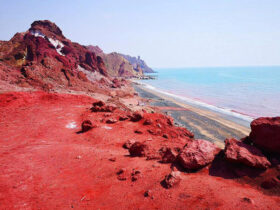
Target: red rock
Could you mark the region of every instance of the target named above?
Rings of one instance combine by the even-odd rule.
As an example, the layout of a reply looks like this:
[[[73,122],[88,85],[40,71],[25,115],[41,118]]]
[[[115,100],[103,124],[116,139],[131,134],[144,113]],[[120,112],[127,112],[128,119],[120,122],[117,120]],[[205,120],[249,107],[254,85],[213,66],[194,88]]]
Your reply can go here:
[[[94,102],[92,105],[95,107],[101,107],[105,106],[105,103],[102,101],[96,101],[98,102]]]
[[[247,197],[243,197],[241,200],[244,202],[251,203],[249,204],[254,204],[254,201],[251,199]]]
[[[136,142],[129,148],[129,152],[131,156],[138,156],[140,157],[147,156],[147,155],[149,152],[149,148],[147,144],[138,142]]]
[[[153,123],[151,119],[146,119],[143,124],[144,125],[152,125],[152,123]]]
[[[135,111],[131,117],[130,116],[131,121],[136,122],[141,121],[139,120],[143,119],[143,112],[137,111],[136,112]]]
[[[150,190],[148,190],[144,192],[144,197],[149,197],[153,199],[153,192]]]
[[[90,120],[86,120],[82,122],[82,127],[81,125],[82,129],[82,132],[86,132],[92,129],[93,127],[92,122]]]
[[[109,158],[109,161],[114,162],[116,161],[116,157],[111,157],[113,158]]]
[[[136,141],[132,139],[127,141],[123,144],[123,148],[128,149],[131,147],[131,144],[132,146],[135,142]]]
[[[173,163],[175,161],[178,154],[176,151],[168,147],[164,147],[160,149],[160,152],[162,156],[161,162],[166,163]]]
[[[277,186],[278,184],[279,186],[279,182],[276,178],[272,178],[267,180],[263,182],[262,181],[261,187],[265,189],[271,189]]]
[[[177,158],[178,158],[179,163],[186,169],[190,169],[191,170],[200,168],[207,165],[212,162],[217,154],[219,153],[220,149],[214,144],[208,141],[204,140],[194,140],[187,143],[187,144],[180,153]]]
[[[127,170],[125,169],[119,169],[116,174],[117,174],[117,178],[118,180],[123,181],[127,180],[128,176]]]
[[[121,82],[117,79],[116,78],[112,80],[112,84],[113,83],[111,87],[114,88],[121,88],[122,85]]]
[[[135,182],[136,181],[141,177],[141,172],[138,170],[133,169],[131,175],[131,181]]]
[[[267,118],[262,117],[257,119],[253,120],[251,124],[251,129],[250,138],[256,146],[260,148],[269,152],[271,152],[280,153],[280,117],[275,117],[271,118],[267,117]]]
[[[113,112],[116,108],[116,107],[111,105],[107,105],[103,102],[102,101],[98,101],[94,103],[93,102],[93,107],[91,109],[92,112]]]
[[[164,180],[163,183],[166,188],[170,188],[175,186],[179,184],[181,180],[181,176],[179,171],[172,171],[170,174],[166,175]]]
[[[142,131],[137,129],[138,130],[133,131],[138,134],[143,134],[143,132]]]
[[[108,119],[106,121],[107,124],[113,124],[117,122],[117,120],[112,118]]]
[[[266,169],[267,168],[271,165],[267,158],[263,155],[261,151],[255,147],[251,145],[248,145],[235,139],[226,139],[225,142],[225,155],[226,159],[232,162],[244,164],[251,167],[258,168]]]
[[[124,115],[120,116],[119,115],[119,119],[120,121],[124,121],[128,119],[129,119],[129,117]]]
[[[163,134],[162,138],[163,137],[167,139],[169,138],[168,134]]]

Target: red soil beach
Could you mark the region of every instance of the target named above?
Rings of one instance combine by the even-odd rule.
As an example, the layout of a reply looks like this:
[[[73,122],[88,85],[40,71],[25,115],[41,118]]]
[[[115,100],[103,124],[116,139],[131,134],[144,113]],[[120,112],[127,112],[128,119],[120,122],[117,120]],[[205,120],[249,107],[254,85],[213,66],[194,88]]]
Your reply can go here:
[[[184,209],[188,208],[203,209],[279,209],[280,197],[279,183],[274,183],[275,187],[265,189],[261,187],[263,182],[279,176],[280,167],[275,165],[265,170],[249,168],[226,162],[220,153],[213,163],[198,171],[186,171],[175,164],[162,163],[156,152],[162,147],[181,148],[191,139],[191,135],[188,131],[171,125],[169,119],[160,114],[151,114],[145,113],[137,119],[130,117],[132,113],[118,109],[109,112],[91,111],[92,103],[98,101],[87,96],[48,93],[42,92],[14,92],[0,95],[0,201],[0,209],[147,209]],[[132,157],[127,149],[123,149],[123,144],[129,140],[144,142],[151,148],[149,154],[142,154],[146,157]],[[173,180],[169,183],[172,188],[167,188],[162,180],[173,171],[179,171],[180,181]],[[85,132],[81,132],[81,125],[84,120],[91,120],[93,128]]]

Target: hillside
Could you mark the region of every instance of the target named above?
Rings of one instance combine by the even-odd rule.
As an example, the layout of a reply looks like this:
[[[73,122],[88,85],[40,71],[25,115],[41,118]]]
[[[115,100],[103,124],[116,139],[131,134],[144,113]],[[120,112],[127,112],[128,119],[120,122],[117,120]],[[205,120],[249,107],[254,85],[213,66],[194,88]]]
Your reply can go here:
[[[129,55],[119,54],[123,57],[131,63],[129,64],[132,64],[134,68],[138,68],[136,67],[138,66],[142,69],[144,73],[154,73],[155,71],[149,67],[148,66],[145,62],[145,61],[140,58],[140,56],[136,57],[133,57]]]
[[[109,74],[109,75],[119,77],[128,77],[139,76],[143,75],[142,69],[138,68],[134,68],[129,62],[118,53],[114,52],[112,53],[106,54],[97,46],[93,46],[91,45],[87,47],[89,50],[95,53],[103,59],[105,63],[106,68]]]

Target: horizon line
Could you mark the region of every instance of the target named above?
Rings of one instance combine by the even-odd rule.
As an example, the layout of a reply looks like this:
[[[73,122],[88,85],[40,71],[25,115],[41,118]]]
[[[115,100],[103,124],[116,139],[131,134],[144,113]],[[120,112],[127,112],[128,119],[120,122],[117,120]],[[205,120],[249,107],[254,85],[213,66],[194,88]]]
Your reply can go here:
[[[244,67],[242,68],[251,67],[280,67],[280,64],[276,64],[278,65],[240,65],[224,66],[193,66],[177,67],[151,67],[149,68],[156,69],[166,69],[173,68],[177,69],[192,68],[230,68],[234,67],[238,68],[239,66],[239,68]]]

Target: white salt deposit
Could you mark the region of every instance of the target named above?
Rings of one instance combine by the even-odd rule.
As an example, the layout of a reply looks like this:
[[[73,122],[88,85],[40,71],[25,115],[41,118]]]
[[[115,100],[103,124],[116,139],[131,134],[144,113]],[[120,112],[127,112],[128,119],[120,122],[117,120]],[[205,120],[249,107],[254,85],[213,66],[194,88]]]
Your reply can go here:
[[[51,38],[48,38],[48,39],[52,45],[56,48],[56,50],[60,55],[65,56],[62,52],[61,53],[63,46],[64,48],[64,44],[58,40],[55,40]]]
[[[61,53],[63,46],[64,48],[64,44],[58,40],[57,40],[50,38],[46,37],[41,31],[30,31],[30,33],[36,37],[41,37],[46,39],[49,40],[50,43],[54,46],[56,50],[60,55],[65,56],[62,52]]]
[[[77,125],[75,121],[71,122],[66,125],[66,128],[72,129],[77,128]]]
[[[45,36],[42,32],[38,31],[31,31],[30,33],[36,37],[40,37],[45,38]]]
[[[103,78],[104,79],[108,81],[106,82],[110,82],[109,80],[98,72],[94,71],[96,72],[92,72],[87,70],[83,68],[79,65],[78,64],[78,69],[76,70],[83,72],[85,74],[86,74],[87,77],[89,81],[94,82]]]

